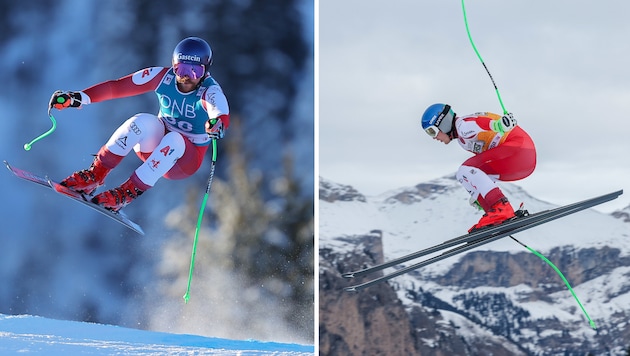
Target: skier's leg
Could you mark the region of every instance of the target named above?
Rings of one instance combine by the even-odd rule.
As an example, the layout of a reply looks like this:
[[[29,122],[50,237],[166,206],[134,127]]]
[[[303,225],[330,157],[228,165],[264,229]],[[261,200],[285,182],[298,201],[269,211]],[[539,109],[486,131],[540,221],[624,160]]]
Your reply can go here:
[[[494,179],[481,170],[475,167],[462,165],[456,175],[458,180],[471,195],[471,201],[476,201],[485,212],[479,222],[470,228],[469,232],[488,226],[496,225],[514,216],[514,210],[496,183]]]
[[[497,180],[508,181],[523,179],[532,173],[536,165],[536,151],[532,140],[523,130],[517,127],[510,134],[507,140],[499,146],[479,154],[466,160],[456,175],[458,179],[471,195],[471,201],[476,201],[486,213],[477,225],[473,226],[473,229],[496,224],[514,215],[513,209],[496,183]]]
[[[178,159],[184,155],[187,140],[180,134],[176,132],[170,132],[166,134],[141,166],[137,168],[128,180],[124,182],[121,186],[102,193],[94,197],[92,201],[103,206],[108,209],[116,211],[127,205],[144,192],[152,187],[157,181],[161,177],[169,171],[176,163]]]
[[[159,144],[142,165],[136,169],[135,173],[143,183],[149,186],[153,186],[159,179],[167,173],[186,152],[186,142],[190,142],[177,132],[169,132],[164,137]]]
[[[87,169],[75,172],[72,175],[61,181],[61,184],[74,190],[91,195],[99,186],[103,185],[106,177],[109,172],[116,167],[135,145],[139,145],[147,147],[155,147],[164,134],[164,124],[154,115],[141,113],[130,118],[115,131],[105,145],[98,152],[91,166]]]
[[[189,140],[185,138],[184,142],[186,146],[183,156],[179,158],[175,164],[163,177],[172,180],[184,179],[192,175],[199,169],[203,162],[206,153],[210,146],[211,145],[199,146],[194,144]],[[151,152],[136,152],[142,161],[146,161],[150,158]]]
[[[165,128],[163,122],[155,115],[144,113],[140,113],[130,118],[117,129],[110,138],[105,145],[106,149],[116,155],[124,157],[133,149],[139,150],[143,152],[152,152],[162,139],[165,133]]]
[[[186,147],[184,154],[168,172],[164,176],[165,178],[173,180],[184,179],[194,174],[199,169],[203,162],[203,160],[207,151],[210,146],[209,145],[203,146],[198,146],[194,144],[189,140],[185,140]]]
[[[471,196],[471,203],[476,201],[484,211],[488,211],[495,203],[505,197],[496,183],[496,176],[490,176],[478,168],[464,164],[458,170],[456,174],[456,178],[469,193]]]
[[[521,129],[517,126],[510,134],[504,143],[496,147],[468,159],[463,165],[474,166],[490,175],[496,176],[499,181],[513,181],[523,179],[530,175],[534,170],[536,166],[536,152],[534,144],[530,137]]]
[[[104,146],[103,146],[96,155],[90,167],[86,169],[74,172],[74,173],[61,181],[60,184],[69,188],[75,191],[90,195],[94,193],[98,187],[102,186],[107,175],[122,159],[124,157],[113,154]]]

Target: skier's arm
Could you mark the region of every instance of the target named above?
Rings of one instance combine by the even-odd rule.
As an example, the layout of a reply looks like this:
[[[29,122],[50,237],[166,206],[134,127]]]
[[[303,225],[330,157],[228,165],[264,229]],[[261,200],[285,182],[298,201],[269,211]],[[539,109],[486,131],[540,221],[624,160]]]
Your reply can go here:
[[[485,112],[475,113],[475,122],[481,130],[487,131],[491,131],[495,133],[503,134],[509,132],[517,126],[517,122],[514,118],[512,113],[507,113],[502,116],[494,113]]]
[[[501,144],[507,137],[509,133],[514,127],[506,127],[502,126],[503,116],[493,113],[484,112],[464,117],[458,119],[457,124],[457,130],[461,146],[467,150],[476,154],[480,153]]]
[[[218,85],[212,85],[204,93],[202,101],[202,105],[208,114],[208,119],[206,123],[206,131],[212,139],[223,138],[225,133],[230,124],[229,107],[226,98],[221,89]]]
[[[90,103],[138,95],[154,90],[157,88],[169,68],[161,67],[151,67],[136,72],[115,80],[106,81],[92,86],[82,91],[55,91],[51,98],[49,106],[60,110],[70,107],[79,108]]]
[[[162,67],[153,67],[144,69],[118,79],[100,83],[90,87],[82,91],[82,104],[86,104],[108,100],[133,96],[155,90],[161,81],[168,68]]]

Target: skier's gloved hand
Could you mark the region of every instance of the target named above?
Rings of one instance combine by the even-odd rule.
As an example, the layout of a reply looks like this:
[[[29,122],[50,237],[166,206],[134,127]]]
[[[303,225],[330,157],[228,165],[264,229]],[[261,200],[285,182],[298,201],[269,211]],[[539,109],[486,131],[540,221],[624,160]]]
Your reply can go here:
[[[220,139],[224,137],[225,133],[224,125],[223,124],[221,119],[211,119],[206,122],[206,131],[211,139]]]
[[[517,122],[514,118],[512,113],[505,113],[501,118],[500,120],[497,120],[492,123],[492,127],[493,131],[501,133],[509,132],[517,126]]]
[[[78,108],[82,105],[81,98],[81,92],[64,91],[58,90],[52,94],[49,105],[50,108],[54,108],[60,110],[70,107]]]

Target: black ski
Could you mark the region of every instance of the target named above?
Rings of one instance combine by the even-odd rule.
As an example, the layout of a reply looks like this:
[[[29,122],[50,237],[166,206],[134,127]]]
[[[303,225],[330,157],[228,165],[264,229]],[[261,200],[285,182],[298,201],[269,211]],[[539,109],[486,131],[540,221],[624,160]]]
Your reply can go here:
[[[342,274],[346,279],[370,274],[401,263],[436,252],[455,246],[458,246],[441,254],[407,267],[358,285],[346,287],[345,291],[358,291],[380,282],[388,280],[419,268],[493,241],[539,225],[583,210],[617,198],[624,192],[620,190],[615,192],[561,207],[540,212],[511,220],[500,225],[484,229],[449,240],[445,242],[387,262],[361,270]]]
[[[621,195],[623,191],[619,191],[611,193],[579,202],[564,206],[513,219],[496,226],[483,229],[451,239],[442,243],[381,264],[356,271],[344,273],[344,277],[349,278],[358,277],[376,272],[425,255],[467,242],[477,240],[497,233],[527,225],[533,222],[568,211],[578,208],[585,209],[614,199]]]

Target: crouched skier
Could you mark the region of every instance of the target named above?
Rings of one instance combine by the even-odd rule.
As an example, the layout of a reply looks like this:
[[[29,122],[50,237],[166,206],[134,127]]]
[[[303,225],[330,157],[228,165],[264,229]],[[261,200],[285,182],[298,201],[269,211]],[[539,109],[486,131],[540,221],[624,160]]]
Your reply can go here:
[[[81,91],[57,91],[51,96],[50,107],[61,110],[70,107],[79,108],[86,105],[107,100],[134,96],[152,91],[156,93],[160,106],[158,114],[138,113],[122,124],[99,151],[90,167],[76,172],[59,183],[82,194],[92,195],[103,185],[107,175],[133,149],[143,162],[124,183],[119,186],[96,195],[92,198],[93,202],[113,211],[118,211],[156,184],[161,177],[172,179],[184,179],[195,173],[200,167],[212,140],[223,138],[230,121],[227,100],[220,86],[210,75],[209,68],[212,63],[212,50],[206,41],[197,37],[188,37],[179,42],[173,51],[171,67],[156,67],[146,68],[116,80],[105,81]]]

